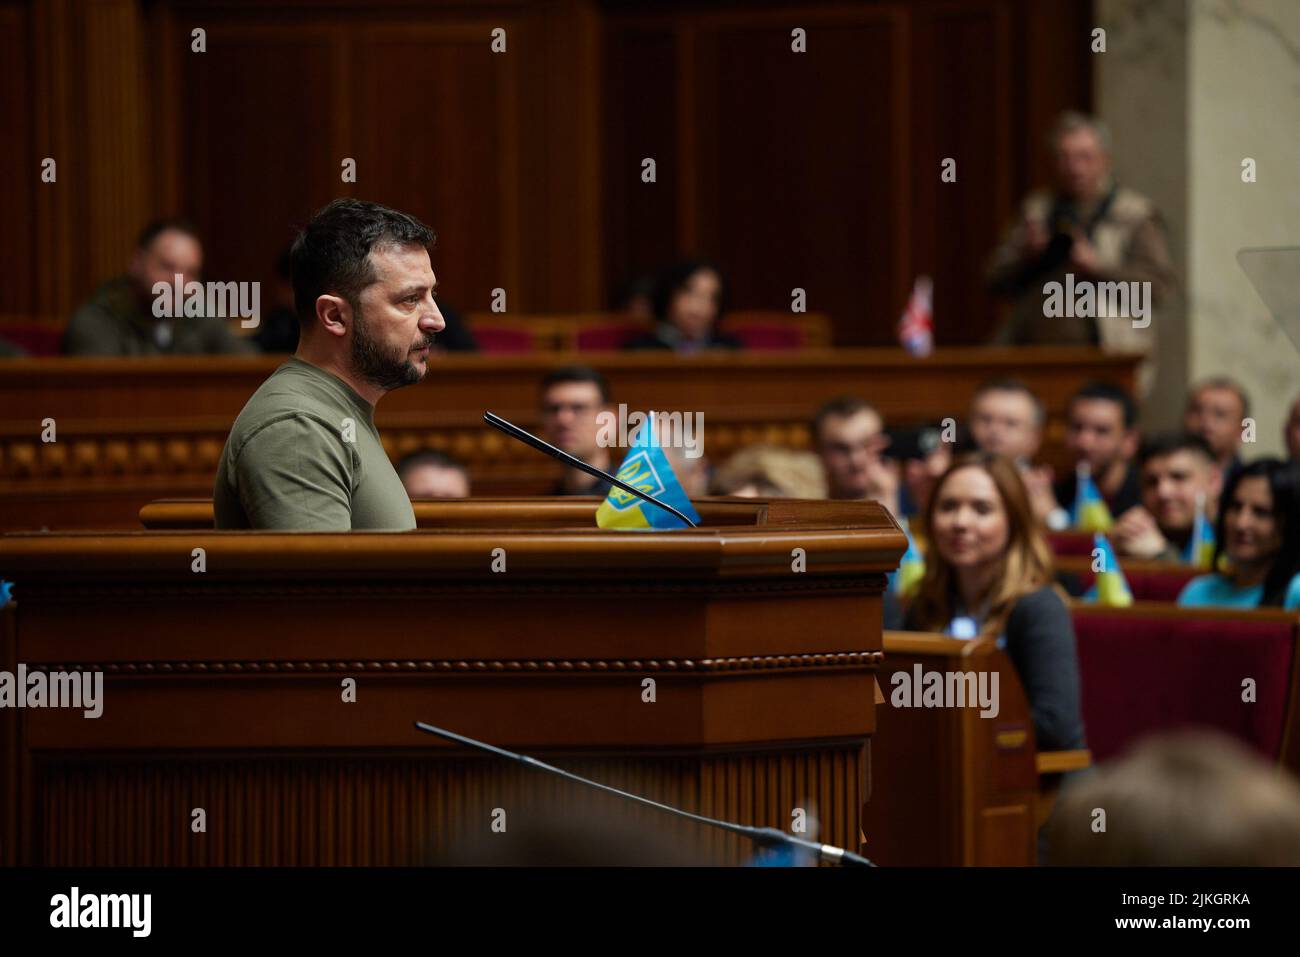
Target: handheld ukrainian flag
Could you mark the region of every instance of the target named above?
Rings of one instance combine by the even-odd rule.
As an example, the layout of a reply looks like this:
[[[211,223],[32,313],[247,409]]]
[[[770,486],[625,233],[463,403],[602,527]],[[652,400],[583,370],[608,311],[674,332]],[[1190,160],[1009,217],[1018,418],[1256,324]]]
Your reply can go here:
[[[1095,585],[1085,594],[1084,599],[1108,607],[1127,607],[1133,604],[1133,596],[1110,543],[1104,534],[1094,533],[1093,566],[1096,578]]]
[[[1072,525],[1080,530],[1092,532],[1108,532],[1113,526],[1113,520],[1105,501],[1092,478],[1088,464],[1081,461],[1077,468],[1076,494],[1072,516]]]
[[[925,574],[925,564],[923,552],[918,547],[905,519],[900,522],[907,537],[908,547],[901,559],[899,567],[891,576],[891,585],[896,594],[904,598],[912,598]]]
[[[679,483],[665,454],[658,443],[653,411],[647,423],[638,432],[637,439],[629,449],[616,475],[618,479],[672,506],[698,524],[699,516]],[[632,529],[665,529],[687,527],[675,516],[617,487],[612,487],[605,501],[597,508],[596,521],[599,528]]]
[[[1196,498],[1196,511],[1191,539],[1182,556],[1184,562],[1202,570],[1212,569],[1215,550],[1214,528],[1206,514],[1204,492],[1199,492]]]

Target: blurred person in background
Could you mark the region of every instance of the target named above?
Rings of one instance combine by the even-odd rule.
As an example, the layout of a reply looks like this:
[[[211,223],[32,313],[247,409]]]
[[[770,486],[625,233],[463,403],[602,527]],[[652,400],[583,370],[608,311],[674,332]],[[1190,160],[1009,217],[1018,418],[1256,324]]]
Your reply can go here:
[[[825,498],[827,489],[825,477],[818,459],[810,453],[790,450],[772,446],[751,446],[736,453],[717,469],[713,478],[712,489],[714,494],[744,497]]]
[[[611,450],[599,443],[600,428],[598,418],[602,412],[611,411],[608,383],[602,374],[588,366],[571,365],[555,369],[542,379],[539,396],[543,438],[549,443],[593,466],[610,473],[613,460]],[[608,482],[573,468],[565,468],[563,474],[549,494],[564,496],[606,496],[610,487]]]
[[[743,345],[738,338],[719,332],[716,327],[725,311],[727,303],[727,289],[721,270],[712,263],[702,260],[686,260],[671,267],[657,283],[653,298],[654,330],[628,339],[623,348],[629,350],[670,350],[680,354],[692,354],[711,349],[737,350]]]
[[[1186,731],[1147,738],[1125,755],[1079,777],[1061,793],[1046,826],[1048,859],[1052,865],[1126,867],[1235,867],[1300,865],[1300,785],[1284,770],[1264,760],[1238,742],[1217,732]],[[1104,829],[1098,829],[1099,811],[1104,812]]]
[[[1226,479],[1229,472],[1240,463],[1239,451],[1242,442],[1243,420],[1250,415],[1250,397],[1240,384],[1228,377],[1215,377],[1198,383],[1189,392],[1184,414],[1184,429],[1205,439]]]
[[[905,626],[908,630],[938,632],[960,640],[991,635],[1007,653],[1025,687],[1039,751],[1085,748],[1074,626],[1062,592],[1055,586],[1052,554],[1033,512],[1019,471],[1008,457],[983,451],[958,455],[936,485],[920,524],[920,537],[924,542],[925,573],[906,611]]]
[[[470,494],[470,478],[465,465],[446,453],[432,449],[425,449],[407,455],[397,465],[398,475],[411,500],[424,499],[451,499],[468,498]]]
[[[179,279],[182,286],[201,279],[204,251],[195,226],[182,219],[164,219],[149,224],[140,234],[126,274],[107,280],[75,311],[64,333],[63,349],[66,354],[84,356],[132,356],[166,354],[240,354],[257,352],[256,344],[235,334],[227,318],[202,316],[157,317],[154,313],[155,286],[160,283],[171,289]],[[183,304],[173,304],[178,311]]]
[[[1142,503],[1119,515],[1110,536],[1119,554],[1145,559],[1198,564],[1199,556],[1190,554],[1199,510],[1212,522],[1222,488],[1222,475],[1204,439],[1191,433],[1181,432],[1154,436],[1144,443],[1138,457],[1139,481]]]
[[[1276,458],[1265,458],[1233,471],[1223,491],[1215,534],[1215,552],[1212,567],[1221,570],[1192,579],[1179,596],[1178,605],[1188,607],[1224,606],[1245,608],[1279,606],[1289,610],[1300,608],[1300,469]]]
[[[985,276],[991,291],[1011,302],[1011,315],[995,334],[995,343],[1011,345],[1067,345],[1096,346],[1108,352],[1138,352],[1147,357],[1139,370],[1138,394],[1145,395],[1155,379],[1155,321],[1148,312],[1145,323],[1134,324],[1133,317],[1046,316],[1044,286],[1051,281],[1065,284],[1067,273],[1077,282],[1149,282],[1153,306],[1168,297],[1177,287],[1161,215],[1149,199],[1113,179],[1110,134],[1103,123],[1077,112],[1062,113],[1051,135],[1056,181],[1053,191],[1032,192],[1022,204],[1020,222],[1008,230],[989,263]]]
[[[817,410],[810,427],[814,448],[824,469],[830,498],[845,500],[876,500],[896,516],[900,515],[899,496],[901,472],[898,462],[886,459],[883,454],[890,441],[884,433],[884,421],[878,410],[870,402],[855,396],[841,396],[826,402]]]

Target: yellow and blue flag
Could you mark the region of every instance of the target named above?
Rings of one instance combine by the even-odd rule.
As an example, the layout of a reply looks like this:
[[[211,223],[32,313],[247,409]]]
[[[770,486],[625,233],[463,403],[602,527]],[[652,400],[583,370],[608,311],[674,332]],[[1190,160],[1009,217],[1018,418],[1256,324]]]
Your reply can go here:
[[[1076,474],[1076,494],[1072,512],[1072,523],[1075,528],[1090,532],[1109,532],[1114,523],[1108,507],[1093,479],[1086,463],[1081,463]]]
[[[1214,526],[1207,517],[1205,507],[1205,496],[1203,492],[1196,496],[1196,510],[1192,536],[1182,556],[1184,562],[1202,570],[1211,570],[1214,564],[1215,542]]]
[[[679,482],[665,454],[659,444],[652,411],[647,422],[639,431],[615,476],[622,481],[677,509],[698,524],[699,516]],[[629,529],[666,529],[687,527],[679,518],[614,485],[596,512],[596,522],[599,528]]]
[[[902,598],[911,598],[916,592],[925,573],[925,565],[924,554],[918,547],[906,520],[901,518],[900,523],[907,537],[908,546],[900,561],[899,568],[888,576],[890,587]]]
[[[1134,600],[1131,591],[1111,545],[1104,534],[1094,533],[1093,563],[1092,567],[1096,577],[1093,585],[1084,596],[1084,600],[1108,607],[1127,607],[1132,605]]]

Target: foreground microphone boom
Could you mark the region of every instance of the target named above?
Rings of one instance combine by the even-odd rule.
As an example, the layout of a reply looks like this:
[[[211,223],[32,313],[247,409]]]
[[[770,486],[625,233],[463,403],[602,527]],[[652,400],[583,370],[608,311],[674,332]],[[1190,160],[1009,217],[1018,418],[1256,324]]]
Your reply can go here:
[[[677,509],[603,471],[552,445],[491,412],[485,412],[483,418],[489,424],[510,436],[568,465],[595,477],[604,479],[619,488],[667,511],[684,522],[689,527],[699,527],[691,519]]]
[[[657,802],[641,796],[590,780],[525,755],[517,753],[416,720],[415,726],[421,730],[449,740],[483,750],[590,787],[676,815],[745,836],[763,846],[789,846],[812,852],[822,861],[842,865],[876,867],[874,863],[864,857],[838,847],[797,838],[775,828],[758,828],[707,817]]]

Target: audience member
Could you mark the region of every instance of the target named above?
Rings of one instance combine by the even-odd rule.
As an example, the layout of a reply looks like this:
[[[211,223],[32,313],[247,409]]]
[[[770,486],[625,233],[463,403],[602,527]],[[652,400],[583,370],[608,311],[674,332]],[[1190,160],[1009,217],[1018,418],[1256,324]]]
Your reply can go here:
[[[1243,420],[1250,415],[1249,397],[1241,385],[1228,377],[1213,377],[1195,385],[1189,393],[1184,415],[1184,429],[1204,437],[1226,478],[1229,471],[1240,463],[1239,453],[1244,425]]]
[[[1291,462],[1300,463],[1300,397],[1297,397],[1290,407],[1288,418],[1285,427],[1284,436],[1287,452]]]
[[[153,222],[141,232],[127,274],[108,280],[75,312],[65,331],[63,347],[66,354],[88,356],[128,356],[157,354],[256,353],[256,344],[235,334],[226,318],[207,316],[158,317],[154,316],[155,284],[162,283],[173,289],[179,276],[182,285],[199,280],[203,263],[203,249],[195,228],[184,220],[170,219]]]
[[[608,385],[603,375],[592,367],[573,365],[556,369],[546,375],[541,383],[540,396],[543,438],[551,444],[589,464],[608,472],[614,465],[610,448],[599,443],[600,426],[597,418],[602,412],[611,411]],[[607,481],[595,478],[578,469],[566,468],[562,477],[551,490],[551,494],[565,496],[606,496],[610,487]]]
[[[465,465],[446,453],[431,449],[425,449],[406,456],[397,464],[397,473],[411,500],[424,499],[449,499],[468,498],[470,494],[470,478]]]
[[[1234,471],[1228,479],[1221,500],[1215,536],[1216,548],[1213,568],[1220,569],[1220,559],[1226,556],[1227,568],[1194,579],[1186,585],[1177,602],[1190,607],[1213,606],[1246,607],[1281,606],[1287,609],[1300,608],[1300,471],[1276,458],[1264,458]]]
[[[827,487],[825,475],[816,455],[770,446],[759,445],[746,448],[734,454],[716,473],[713,479],[714,494],[744,497],[772,497],[817,499],[826,497]]]
[[[1197,564],[1200,557],[1192,553],[1198,516],[1203,513],[1212,522],[1222,487],[1222,475],[1204,438],[1182,431],[1155,436],[1144,442],[1138,458],[1142,502],[1118,516],[1111,538],[1119,554],[1138,558]]]
[[[878,501],[896,517],[899,513],[900,470],[897,462],[884,459],[882,454],[889,441],[884,432],[883,418],[873,405],[859,397],[843,396],[828,401],[815,414],[811,427],[814,446],[824,468],[830,498],[853,500],[870,499]]]
[[[1039,750],[1077,749],[1085,747],[1074,633],[1069,611],[1053,583],[1053,564],[1048,545],[1034,516],[1018,469],[1006,457],[981,452],[959,455],[937,483],[923,517],[921,538],[925,543],[925,574],[905,617],[909,630],[939,631],[957,638],[995,636],[1014,664],[1027,693]]]
[[[1101,766],[1063,790],[1046,827],[1049,862],[1053,865],[1127,867],[1232,867],[1300,865],[1300,787],[1291,776],[1232,739],[1216,732],[1184,731],[1145,739],[1126,755]]]
[[[1041,444],[1045,413],[1042,403],[1026,384],[1014,379],[997,379],[981,384],[972,396],[969,419],[969,427],[972,439],[979,450],[993,454],[1006,456],[1022,466],[1028,466],[1038,453]]]
[[[1076,112],[1062,114],[1051,136],[1056,176],[1055,190],[1032,193],[1023,203],[1020,223],[1009,230],[991,260],[986,276],[991,290],[1013,302],[1011,317],[996,333],[995,342],[1018,345],[1063,344],[1097,346],[1111,352],[1141,352],[1147,357],[1139,376],[1139,393],[1145,395],[1154,379],[1155,320],[1136,325],[1131,317],[1046,316],[1044,286],[1049,282],[1066,283],[1067,273],[1077,282],[1150,282],[1151,297],[1157,304],[1175,289],[1175,280],[1161,217],[1152,202],[1132,189],[1117,185],[1113,178],[1110,137],[1104,124]]]
[[[986,382],[978,386],[972,398],[969,417],[970,436],[976,448],[987,453],[1006,456],[1014,461],[1019,468],[1035,515],[1041,522],[1059,508],[1053,489],[1053,473],[1049,466],[1036,466],[1032,464],[1040,449],[1046,416],[1041,400],[1021,381],[1009,377]]]
[[[1075,463],[1086,463],[1089,472],[1112,516],[1117,516],[1141,505],[1141,495],[1137,472],[1132,462],[1140,440],[1136,427],[1137,407],[1131,396],[1120,387],[1104,382],[1090,382],[1082,387],[1071,397],[1067,410],[1066,445]],[[1075,503],[1078,481],[1077,471],[1072,471],[1054,485],[1054,494],[1060,510],[1043,517],[1050,528],[1065,528],[1070,523],[1067,511]]]
[[[653,302],[653,309],[656,322],[654,330],[628,339],[623,348],[630,350],[669,350],[682,354],[691,354],[708,349],[740,349],[742,344],[739,339],[717,331],[716,324],[725,311],[727,298],[725,282],[719,269],[711,263],[699,260],[688,260],[672,266],[656,285]]]

